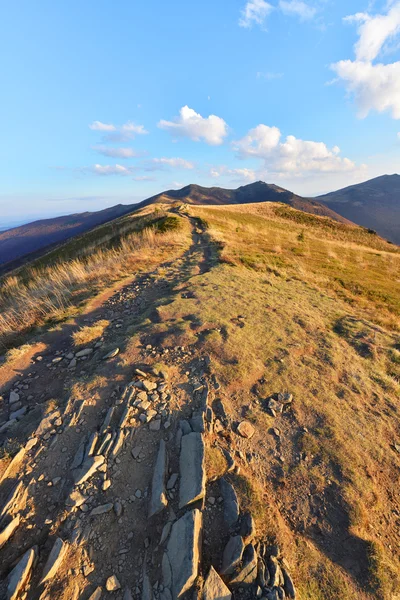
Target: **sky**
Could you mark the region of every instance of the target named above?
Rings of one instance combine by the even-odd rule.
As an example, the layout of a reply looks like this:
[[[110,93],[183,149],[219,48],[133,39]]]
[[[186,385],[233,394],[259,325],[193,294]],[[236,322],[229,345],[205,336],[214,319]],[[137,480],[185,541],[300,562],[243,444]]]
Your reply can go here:
[[[380,175],[400,172],[400,1],[346,0],[204,0],[200,4],[183,0],[95,0],[12,0],[3,0],[0,24],[0,227],[47,216],[97,210],[120,203],[134,203],[166,189],[179,188],[191,183],[232,188],[259,180],[274,183],[302,195],[314,196]]]

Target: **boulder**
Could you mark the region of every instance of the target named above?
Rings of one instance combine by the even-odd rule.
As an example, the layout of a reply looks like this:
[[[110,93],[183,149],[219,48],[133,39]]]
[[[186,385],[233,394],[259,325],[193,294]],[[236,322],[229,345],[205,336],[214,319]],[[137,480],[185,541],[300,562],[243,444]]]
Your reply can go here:
[[[6,515],[12,510],[16,503],[19,495],[23,488],[23,481],[21,480],[12,490],[7,498],[5,503],[0,512],[0,523],[3,518]]]
[[[43,583],[53,578],[56,574],[63,560],[68,549],[68,544],[60,538],[56,538],[56,539],[45,565],[40,583]]]
[[[225,584],[221,578],[212,566],[211,567],[208,574],[204,584],[203,591],[202,600],[231,600],[231,594],[229,588]]]
[[[183,436],[181,441],[180,464],[180,486],[179,507],[182,508],[205,497],[205,459],[204,442],[201,433],[193,432]]]
[[[167,455],[165,442],[162,438],[160,442],[159,448],[152,480],[152,488],[149,512],[149,518],[161,512],[166,507],[168,502],[165,490],[165,484],[167,465]]]
[[[186,513],[177,521],[173,524],[171,533],[163,560],[163,566],[164,584],[171,589],[173,598],[178,598],[192,586],[198,574],[200,554],[202,519],[202,515],[200,511],[196,509]]]
[[[7,600],[17,600],[20,596],[20,592],[25,586],[29,579],[33,565],[37,555],[38,547],[34,546],[26,552],[11,572],[9,578],[7,590]]]
[[[251,585],[256,581],[257,577],[258,569],[258,558],[254,546],[251,544],[245,547],[242,558],[242,563],[240,567],[235,573],[230,581],[230,585],[239,585],[243,587]]]
[[[121,587],[120,583],[118,579],[114,574],[107,579],[106,583],[106,587],[107,591],[116,591],[120,589]]]

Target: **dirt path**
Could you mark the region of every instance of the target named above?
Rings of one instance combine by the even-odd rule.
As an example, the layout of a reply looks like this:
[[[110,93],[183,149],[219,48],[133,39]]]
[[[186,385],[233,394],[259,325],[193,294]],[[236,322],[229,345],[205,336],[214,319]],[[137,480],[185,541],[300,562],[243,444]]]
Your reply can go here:
[[[174,440],[182,417],[191,417],[197,391],[207,384],[207,361],[186,349],[149,347],[145,334],[140,337],[140,346],[130,349],[128,329],[140,330],[144,323],[156,319],[156,307],[170,302],[176,294],[181,294],[190,277],[207,271],[212,266],[212,251],[206,234],[192,221],[192,245],[177,262],[167,262],[154,271],[141,275],[112,294],[103,293],[103,302],[93,302],[91,311],[76,318],[74,322],[42,336],[36,352],[24,358],[8,372],[2,370],[3,422],[9,415],[8,397],[15,392],[19,397],[18,405],[28,410],[10,430],[1,433],[2,441],[12,438],[15,448],[24,446],[27,438],[34,436],[37,442],[20,463],[12,464],[6,472],[7,461],[3,461],[3,477],[0,483],[0,507],[19,481],[23,484],[19,506],[23,521],[10,542],[0,552],[0,578],[4,579],[20,556],[35,545],[40,547],[40,562],[30,588],[29,598],[41,598],[40,574],[56,537],[73,540],[68,552],[68,562],[58,574],[57,587],[51,591],[60,600],[73,598],[76,585],[82,590],[95,588],[115,573],[136,597],[141,588],[143,562],[146,549],[157,545],[162,531],[161,521],[149,525],[147,518],[149,494],[156,452],[161,439],[165,439],[170,449],[170,475],[178,469]],[[78,510],[69,514],[65,503],[72,488],[75,470],[92,439],[98,435],[115,436],[124,415],[126,420],[123,446],[102,471],[85,486],[83,503]],[[89,325],[103,319],[110,322],[98,347],[92,343],[87,346],[88,354],[77,359],[75,367],[68,366],[75,360],[71,334],[83,325]],[[155,388],[139,410],[133,410],[130,384],[142,385],[143,376],[135,376],[135,367],[144,370]],[[170,510],[179,511],[174,486],[169,492]],[[109,360],[102,360],[106,352],[119,347],[119,355]],[[166,371],[161,374],[151,368],[161,360]],[[92,510],[100,506],[105,514],[90,516]],[[110,424],[104,421],[112,413]]]

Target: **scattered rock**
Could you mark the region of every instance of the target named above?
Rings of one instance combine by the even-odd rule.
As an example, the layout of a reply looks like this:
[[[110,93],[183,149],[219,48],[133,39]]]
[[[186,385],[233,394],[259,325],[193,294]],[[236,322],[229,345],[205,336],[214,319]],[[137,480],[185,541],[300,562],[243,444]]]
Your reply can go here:
[[[79,351],[75,354],[75,358],[87,357],[88,356],[93,353],[93,349],[89,348],[87,348]]]
[[[1,531],[0,532],[0,549],[4,546],[14,533],[15,531],[18,527],[20,523],[20,516],[19,514]]]
[[[10,393],[9,400],[9,404],[11,405],[19,401],[20,399],[20,397],[18,393],[14,391],[11,391]]]
[[[108,504],[101,505],[94,508],[92,510],[90,513],[90,516],[94,516],[104,514],[109,512],[113,509],[114,505],[113,503],[106,503]]]
[[[211,567],[204,584],[202,600],[231,600],[231,594],[229,588],[225,584],[221,578],[212,566]]]
[[[244,550],[244,544],[241,535],[231,536],[224,550],[222,562],[222,566],[221,573],[224,575],[229,575],[233,574],[235,570],[240,563]]]
[[[163,572],[164,582],[166,586],[171,588],[173,598],[178,598],[192,586],[198,574],[198,570],[200,554],[200,535],[202,524],[202,515],[200,511],[196,509],[186,513],[177,521],[173,525],[171,533],[163,560]]]
[[[239,504],[236,492],[232,484],[228,482],[225,478],[221,478],[219,483],[220,487],[221,494],[224,502],[223,512],[224,516],[224,520],[229,528],[233,528],[236,524],[238,520],[240,511]]]
[[[116,348],[110,352],[103,357],[103,360],[107,360],[113,358],[119,354],[119,348]]]
[[[97,455],[99,456],[90,457],[86,460],[80,468],[76,470],[74,477],[75,484],[80,485],[92,476],[95,471],[103,464],[105,459],[102,455]]]
[[[116,576],[114,575],[113,575],[107,579],[106,584],[106,589],[111,592],[114,591],[121,589],[121,586]]]
[[[159,513],[164,509],[168,502],[165,491],[165,483],[167,464],[167,455],[165,441],[161,439],[152,481],[152,488],[149,512],[149,518]]]
[[[47,581],[53,578],[57,572],[63,560],[68,549],[68,544],[60,538],[56,538],[55,542],[45,565],[40,583],[42,584]]]
[[[255,430],[253,426],[250,422],[246,421],[242,421],[237,427],[237,431],[241,437],[248,438],[248,439],[252,438],[255,432]]]
[[[20,596],[20,592],[25,586],[29,579],[33,565],[37,555],[38,546],[35,546],[26,552],[11,572],[9,577],[9,581],[7,589],[7,600],[17,600]]]
[[[179,506],[180,508],[204,498],[205,494],[205,471],[204,460],[205,462],[204,442],[201,434],[197,432],[193,432],[183,436],[181,441],[180,464],[180,491]]]
[[[96,588],[96,589],[91,595],[88,599],[89,600],[100,600],[102,593],[102,589],[100,586]]]

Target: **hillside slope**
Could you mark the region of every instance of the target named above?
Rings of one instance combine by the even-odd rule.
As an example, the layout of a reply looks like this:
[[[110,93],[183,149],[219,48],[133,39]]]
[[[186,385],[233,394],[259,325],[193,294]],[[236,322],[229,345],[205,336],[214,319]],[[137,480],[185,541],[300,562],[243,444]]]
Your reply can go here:
[[[272,184],[268,184],[262,181],[258,181],[235,189],[228,189],[216,187],[208,188],[192,184],[185,187],[179,190],[170,190],[152,197],[138,204],[138,208],[158,203],[169,204],[180,201],[190,204],[201,205],[243,204],[265,202],[281,202],[289,205],[299,210],[322,216],[326,216],[338,221],[349,223],[348,219],[336,213],[319,202],[315,200],[301,197],[285,189]]]
[[[365,182],[344,188],[318,197],[317,200],[346,218],[365,227],[374,229],[382,236],[400,245],[400,175],[395,174],[381,176]]]
[[[130,212],[135,209],[135,205],[118,205],[96,212],[88,212],[35,221],[0,233],[0,264],[13,263],[13,268],[19,265],[18,260],[28,255],[35,255],[44,249],[62,242]]]
[[[400,592],[399,474],[400,470],[400,249],[359,227],[302,212],[279,202],[204,207],[185,203],[169,212],[161,205],[121,218],[121,228],[134,221],[116,245],[105,244],[90,254],[4,279],[0,295],[0,340],[4,346],[8,339],[2,326],[13,318],[20,335],[19,344],[5,355],[0,369],[0,598],[18,594],[32,600],[40,596],[59,600],[111,598],[214,598],[217,584],[220,596],[240,600],[292,598],[299,600],[393,600]],[[36,307],[37,330],[27,320]]]

